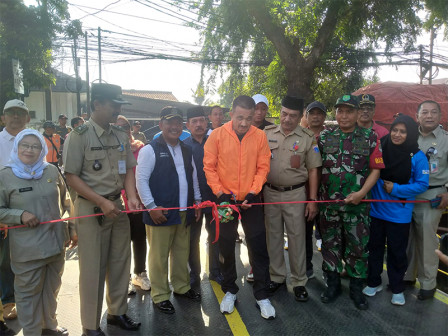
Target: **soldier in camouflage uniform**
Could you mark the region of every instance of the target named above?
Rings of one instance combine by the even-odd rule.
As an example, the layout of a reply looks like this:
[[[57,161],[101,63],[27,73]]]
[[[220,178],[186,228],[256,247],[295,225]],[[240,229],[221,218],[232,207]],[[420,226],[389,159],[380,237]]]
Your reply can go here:
[[[342,259],[346,262],[346,269],[350,278],[350,296],[358,309],[368,309],[368,304],[362,292],[363,281],[367,276],[367,261],[368,257],[367,246],[369,238],[369,203],[359,203],[364,199],[379,177],[380,169],[384,168],[381,152],[380,143],[375,132],[359,127],[356,122],[359,114],[357,97],[350,95],[345,95],[338,99],[335,105],[338,125],[334,128],[325,130],[320,134],[319,145],[322,155],[322,174],[320,194],[322,200],[340,200],[340,203],[323,204],[320,209],[321,222],[320,226],[323,242],[322,248],[323,262],[323,269],[327,275],[327,289],[321,294],[321,301],[325,303],[333,301],[341,292],[340,273],[343,269]]]

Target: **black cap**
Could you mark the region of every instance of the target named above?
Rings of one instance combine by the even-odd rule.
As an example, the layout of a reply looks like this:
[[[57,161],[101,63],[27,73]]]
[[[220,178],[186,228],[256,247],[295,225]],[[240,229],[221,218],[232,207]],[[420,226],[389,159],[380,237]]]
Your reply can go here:
[[[64,114],[60,114],[58,118],[59,119],[68,119],[68,117]]]
[[[338,98],[334,107],[342,106],[344,105],[355,108],[359,109],[359,105],[358,98],[355,96],[350,94],[346,94],[339,98]]]
[[[193,107],[188,109],[187,112],[187,120],[192,118],[199,117],[205,117],[205,113],[203,107],[201,106],[195,106]]]
[[[182,121],[183,119],[183,114],[181,110],[175,107],[170,106],[166,106],[161,110],[160,117],[161,120],[169,120],[175,118],[180,118]]]
[[[318,101],[314,101],[308,105],[306,109],[306,113],[307,113],[313,109],[316,108],[320,110],[325,114],[326,114],[326,108],[324,104]]]
[[[363,94],[358,96],[359,104],[360,106],[363,105],[367,104],[375,106],[375,97],[369,94]]]
[[[282,101],[282,106],[287,108],[289,109],[301,111],[303,110],[304,102],[305,101],[301,98],[292,96],[285,96]]]
[[[53,121],[46,121],[43,123],[43,127],[44,129],[49,128],[56,128],[55,123],[54,125]]]
[[[118,104],[131,104],[123,99],[121,87],[117,85],[101,83],[93,83],[91,90],[91,100],[93,101],[96,99],[105,99],[110,100]]]

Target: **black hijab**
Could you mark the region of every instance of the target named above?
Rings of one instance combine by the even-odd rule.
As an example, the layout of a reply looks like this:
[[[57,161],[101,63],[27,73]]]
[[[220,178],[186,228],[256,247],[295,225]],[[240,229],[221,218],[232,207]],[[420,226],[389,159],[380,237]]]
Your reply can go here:
[[[400,145],[393,144],[390,134],[384,136],[381,140],[385,169],[382,169],[380,175],[381,179],[400,184],[408,184],[411,177],[411,171],[412,157],[419,151],[418,144],[419,131],[418,130],[418,125],[411,117],[404,115],[399,115],[394,121],[391,126],[391,130],[398,124],[404,124],[407,131],[407,136],[405,142]]]

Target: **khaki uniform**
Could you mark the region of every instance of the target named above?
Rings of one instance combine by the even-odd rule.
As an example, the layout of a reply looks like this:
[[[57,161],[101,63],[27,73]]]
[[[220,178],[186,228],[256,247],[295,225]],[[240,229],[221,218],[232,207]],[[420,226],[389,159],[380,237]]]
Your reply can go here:
[[[106,299],[108,307],[108,313],[114,315],[121,315],[127,313],[127,295],[130,266],[130,231],[127,213],[122,213],[114,219],[105,218],[100,226],[97,217],[90,217],[77,220],[79,266],[80,270],[80,301],[82,326],[87,329],[97,329],[100,323],[105,279],[107,283]],[[124,180],[127,169],[132,168],[137,164],[130,147],[127,135],[115,126],[111,126],[108,131],[103,129],[91,119],[70,133],[65,141],[63,156],[65,171],[78,176],[98,194],[106,197],[118,195],[124,187]],[[89,215],[94,213],[95,204],[78,196],[75,202],[75,216]],[[125,210],[123,200],[119,197],[114,201],[120,210]]]
[[[147,140],[145,134],[142,132],[136,132],[138,133],[132,132],[132,134],[133,138],[142,142],[145,144],[147,143]]]
[[[19,322],[23,328],[24,335],[40,335],[42,328],[54,329],[59,325],[56,318],[57,296],[61,283],[65,259],[65,245],[69,238],[66,222],[59,222],[37,226],[33,228],[17,228],[9,231],[10,239],[11,267],[15,275],[14,289]],[[14,175],[11,168],[5,168],[0,171],[0,222],[12,225],[20,225],[22,212],[27,211],[33,214],[42,222],[61,218],[65,201],[66,190],[64,182],[56,167],[48,165],[45,169],[41,178],[29,180],[19,178]]]
[[[439,260],[434,251],[439,245],[439,240],[437,236],[437,231],[443,210],[432,208],[429,203],[417,203],[414,208],[407,253],[409,265],[404,280],[414,281],[417,275],[421,288],[425,290],[430,290],[436,287],[436,278],[438,270]],[[433,132],[426,136],[420,135],[418,141],[420,150],[426,154],[431,147],[437,150],[437,153],[429,155],[430,161],[429,189],[425,192],[417,196],[415,200],[430,200],[435,198],[440,194],[447,192],[446,184],[448,183],[448,132],[438,127]]]
[[[265,203],[277,202],[306,201],[305,183],[308,179],[308,169],[320,167],[322,163],[316,140],[312,131],[299,126],[291,133],[286,136],[278,125],[272,125],[265,128],[265,131],[271,151],[271,161],[270,170],[264,190],[264,199]],[[285,226],[288,238],[288,249],[291,274],[291,280],[293,287],[305,285],[307,281],[306,270],[305,223],[305,203],[298,204],[264,205],[267,241],[270,263],[270,272],[271,280],[280,283],[285,282],[287,273],[284,256],[284,228]],[[278,191],[284,187],[293,187],[301,184],[304,185],[292,190]],[[296,161],[298,156],[300,161]]]

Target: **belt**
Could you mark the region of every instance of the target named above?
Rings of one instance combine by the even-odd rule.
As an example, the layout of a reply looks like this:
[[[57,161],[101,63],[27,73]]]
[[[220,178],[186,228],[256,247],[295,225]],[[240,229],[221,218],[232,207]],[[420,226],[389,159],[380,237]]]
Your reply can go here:
[[[428,189],[433,189],[445,187],[444,185],[439,185],[435,186],[429,186]]]
[[[119,193],[115,195],[101,196],[111,201],[114,201],[120,198],[121,197],[121,193]],[[88,199],[78,194],[78,198],[79,197],[86,200]]]
[[[267,186],[272,189],[278,191],[282,192],[287,191],[289,191],[303,187],[306,183],[304,182],[296,185],[284,187],[278,186],[273,185],[269,183],[266,183]]]

